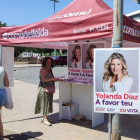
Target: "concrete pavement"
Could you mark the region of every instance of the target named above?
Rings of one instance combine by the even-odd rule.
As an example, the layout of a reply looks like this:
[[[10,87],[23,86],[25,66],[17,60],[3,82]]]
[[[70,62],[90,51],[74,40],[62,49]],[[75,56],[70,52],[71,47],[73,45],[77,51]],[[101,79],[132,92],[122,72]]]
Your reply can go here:
[[[30,137],[24,139],[31,139],[32,137],[37,139],[48,140],[106,140],[108,139],[107,130],[107,115],[105,115],[105,123],[93,129],[91,127],[91,123],[92,122],[88,121],[86,123],[82,123],[74,122],[63,120],[59,122],[58,117],[59,108],[58,106],[59,98],[58,89],[57,89],[55,94],[54,95],[54,102],[53,106],[54,108],[54,112],[50,115],[50,118],[54,120],[54,124],[51,127],[43,125],[44,124],[40,123],[42,119],[42,115],[38,114],[34,116],[34,110],[37,92],[37,85],[31,84],[16,80],[15,85],[12,89],[13,98],[14,104],[14,109],[12,110],[8,110],[4,108],[3,107],[3,111],[2,115],[4,124],[4,129],[11,132],[15,137],[20,136],[26,136]],[[122,140],[136,140],[140,139],[139,128],[140,121],[140,117],[136,116],[128,115],[128,117],[123,120],[122,129]],[[5,133],[5,138],[6,138],[10,137],[8,133]],[[131,126],[131,122],[132,120],[132,124]],[[17,140],[21,140],[23,139],[19,139]],[[134,124],[135,121],[135,126]]]

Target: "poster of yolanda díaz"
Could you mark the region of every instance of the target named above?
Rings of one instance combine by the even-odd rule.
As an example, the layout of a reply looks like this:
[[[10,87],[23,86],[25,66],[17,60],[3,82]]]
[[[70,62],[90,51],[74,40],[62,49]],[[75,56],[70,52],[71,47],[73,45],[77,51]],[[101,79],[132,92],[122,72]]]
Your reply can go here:
[[[140,62],[140,49],[124,49],[120,48],[122,49],[98,49],[94,50],[94,56],[95,60],[94,69],[94,112],[103,113],[110,113],[131,114],[139,114],[140,112],[140,107],[139,109],[140,103],[139,95],[140,91],[140,85],[139,80],[140,76],[139,72]]]
[[[75,43],[69,44],[68,49],[68,77],[74,79],[74,81],[83,81],[85,83],[89,83],[93,84],[93,76],[94,60],[94,49],[97,48],[104,48],[105,46],[105,42],[90,42],[86,43]]]

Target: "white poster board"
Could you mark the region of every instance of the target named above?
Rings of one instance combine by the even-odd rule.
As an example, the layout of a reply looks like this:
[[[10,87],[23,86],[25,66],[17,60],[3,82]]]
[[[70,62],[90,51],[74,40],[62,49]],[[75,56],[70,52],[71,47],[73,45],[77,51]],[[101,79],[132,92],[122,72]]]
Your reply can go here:
[[[68,73],[68,77],[74,79],[74,81],[81,81],[86,82],[93,83],[93,74],[94,62],[94,58],[93,51],[94,53],[94,48],[104,48],[105,46],[105,42],[103,41],[101,42],[95,42],[79,43],[72,43],[68,45]]]
[[[140,77],[140,50],[138,49],[124,49],[120,48],[122,49],[95,49],[94,52],[95,59],[94,68],[94,112],[103,113],[110,113],[131,114],[140,114],[140,96],[139,98],[140,90],[140,85],[139,81]]]
[[[13,81],[14,77],[13,79],[14,71],[13,73],[14,69],[14,48],[10,47],[2,47],[2,65],[7,73],[10,85],[10,87],[13,87],[14,85],[14,79]]]

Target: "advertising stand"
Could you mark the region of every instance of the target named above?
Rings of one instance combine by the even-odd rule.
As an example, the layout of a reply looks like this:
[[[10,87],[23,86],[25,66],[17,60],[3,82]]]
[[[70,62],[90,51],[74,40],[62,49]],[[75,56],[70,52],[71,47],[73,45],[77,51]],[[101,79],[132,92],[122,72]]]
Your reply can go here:
[[[59,89],[59,120],[64,119],[65,114],[63,109],[63,105],[64,103],[68,103],[72,101],[72,103],[75,103],[79,105],[79,108],[78,115],[85,115],[88,120],[92,120],[92,127],[94,127],[104,122],[104,114],[96,113],[93,112],[93,107],[94,109],[93,102],[93,73],[94,61],[94,57],[93,53],[95,48],[105,48],[105,42],[90,42],[88,43],[73,43],[69,44],[68,49],[68,79],[65,80],[65,82],[60,82]]]
[[[94,85],[94,112],[103,113],[110,113],[129,114],[140,114],[140,107],[139,109],[140,104],[139,97],[140,89],[140,85],[139,81],[140,77],[139,69],[140,63],[140,49],[130,49],[122,48],[120,49],[104,49],[106,50],[100,49],[96,49],[95,52],[95,63],[94,76],[95,74],[94,80],[95,84]],[[99,61],[99,57],[103,54],[104,54],[102,58],[101,57]],[[113,79],[116,75],[116,78],[113,82]],[[129,57],[132,56],[134,57]],[[119,76],[122,75],[124,76]]]

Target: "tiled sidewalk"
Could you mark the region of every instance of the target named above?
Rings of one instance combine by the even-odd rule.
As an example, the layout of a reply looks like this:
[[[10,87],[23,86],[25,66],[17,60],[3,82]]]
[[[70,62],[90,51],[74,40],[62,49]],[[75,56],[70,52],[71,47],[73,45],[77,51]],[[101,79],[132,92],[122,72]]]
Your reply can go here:
[[[30,136],[28,139],[32,139],[30,137],[33,137],[38,139],[49,140],[108,140],[107,127],[108,116],[106,114],[105,117],[105,123],[93,129],[91,127],[91,123],[92,122],[88,121],[86,123],[82,123],[74,122],[63,120],[59,122],[58,118],[59,106],[58,107],[59,99],[59,94],[57,89],[56,92],[54,96],[54,113],[50,115],[50,118],[54,120],[54,123],[52,127],[46,126],[41,123],[42,117],[40,114],[36,115],[34,115],[34,110],[37,92],[37,85],[35,85],[16,80],[15,82],[15,86],[12,88],[14,104],[14,109],[12,110],[7,110],[3,107],[3,115],[4,129],[10,131],[15,133],[13,134],[20,134]],[[140,116],[128,115],[123,115],[122,122],[122,140],[140,140]],[[7,134],[7,132],[5,137],[6,137],[10,134]]]

